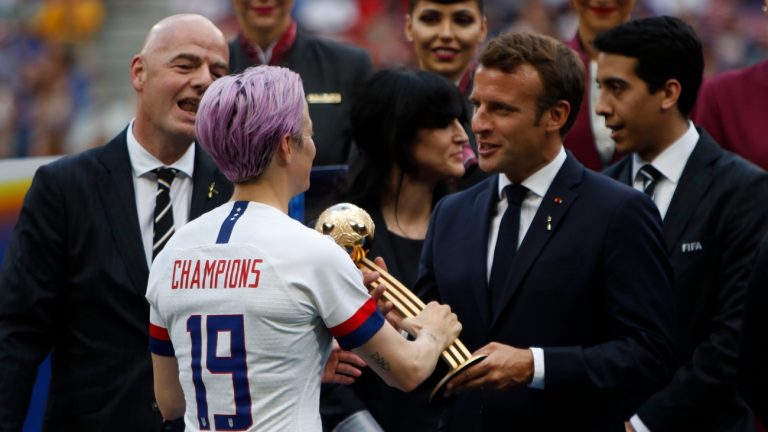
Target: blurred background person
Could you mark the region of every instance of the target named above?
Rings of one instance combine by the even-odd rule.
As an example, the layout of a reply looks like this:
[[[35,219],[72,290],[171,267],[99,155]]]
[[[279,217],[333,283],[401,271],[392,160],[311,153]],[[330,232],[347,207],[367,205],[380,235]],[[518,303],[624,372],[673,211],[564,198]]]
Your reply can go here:
[[[301,30],[292,16],[294,0],[231,0],[241,31],[230,43],[230,68],[235,74],[252,65],[266,64],[286,67],[296,72],[301,76],[311,117],[316,125],[314,138],[316,143],[317,154],[312,167],[323,167],[328,171],[322,181],[316,177],[310,190],[293,199],[289,213],[298,220],[310,222],[324,209],[331,204],[332,188],[326,184],[344,176],[352,147],[349,116],[357,91],[364,81],[372,72],[373,68],[369,54],[363,49],[310,35]]]
[[[476,51],[479,44],[484,41],[487,34],[487,21],[483,13],[483,0],[410,0],[410,11],[406,16],[405,31],[406,39],[412,44],[420,69],[434,72],[441,75],[458,86],[465,96],[471,91],[472,77],[474,73]]]
[[[471,105],[466,97],[471,93],[474,73],[476,65],[475,59],[478,46],[485,40],[488,30],[484,9],[483,0],[409,0],[409,11],[405,19],[405,36],[408,42],[412,44],[419,69],[439,74],[455,84],[464,96],[467,109],[471,112]],[[477,147],[467,118],[462,124],[469,138],[463,149],[463,161],[465,168],[464,179],[461,183],[461,188],[467,187],[483,179],[485,175],[477,169]]]
[[[351,145],[349,115],[356,91],[373,70],[370,56],[363,49],[315,37],[303,32],[292,17],[294,0],[232,0],[236,17],[240,26],[240,33],[230,43],[230,68],[234,74],[250,66],[261,64],[284,66],[296,72],[301,76],[312,119],[316,125],[314,138],[318,150],[313,166],[347,164]]]
[[[695,122],[706,129],[722,147],[740,155],[765,169],[768,169],[768,146],[765,142],[765,138],[768,134],[768,122],[764,121],[765,114],[768,110],[768,59],[746,68],[728,71],[707,80],[702,87],[693,116]],[[768,0],[765,0],[762,6],[763,14],[768,10]]]
[[[102,5],[103,15],[91,0],[0,0],[0,75],[1,111],[11,114],[0,118],[0,154],[13,157],[25,157],[44,147],[37,144],[37,134],[32,135],[31,104],[46,103],[46,97],[29,97],[38,90],[24,86],[19,72],[28,64],[35,68],[37,54],[47,56],[47,48],[68,35],[56,31],[53,39],[42,36],[51,32],[42,28],[41,9],[51,16],[57,2],[68,3],[81,10],[78,21],[68,24],[80,29],[70,35],[83,35],[66,47],[72,54],[74,73],[84,79],[88,92],[80,93],[85,87],[78,85],[78,99],[88,103],[77,105],[70,118],[64,147],[59,152],[71,153],[100,144],[123,128],[132,111],[132,90],[123,79],[124,60],[143,39],[143,29],[171,13],[198,12],[212,20],[230,40],[236,37],[239,26],[234,11],[234,2],[213,2],[202,0],[95,0]],[[378,68],[405,64],[418,68],[419,62],[403,32],[403,17],[410,12],[410,0],[295,0],[294,15],[299,32],[365,48]],[[768,57],[768,33],[763,15],[758,12],[763,0],[634,0],[633,17],[642,17],[664,13],[681,17],[695,28],[704,40],[707,76],[730,69],[746,67]],[[534,30],[563,40],[572,38],[578,26],[578,15],[568,0],[483,0],[489,36],[510,28]],[[73,73],[61,70],[56,73],[67,75]],[[49,23],[55,23],[56,19],[45,19]]]
[[[615,144],[610,135],[611,131],[605,125],[605,119],[597,114],[595,109],[599,96],[599,88],[595,79],[598,53],[592,44],[597,35],[629,20],[635,0],[569,0],[578,17],[578,27],[575,35],[567,43],[579,56],[585,65],[586,73],[585,94],[575,123],[570,131],[564,138],[564,145],[585,166],[596,171],[600,171],[618,159],[620,155],[615,152]]]
[[[451,182],[464,174],[462,147],[469,140],[461,124],[467,116],[462,95],[450,81],[430,72],[400,69],[379,71],[362,89],[358,102],[353,109],[352,124],[354,140],[359,151],[359,158],[352,162],[348,184],[343,192],[343,200],[355,203],[369,212],[376,226],[376,232],[369,255],[384,258],[390,273],[409,288],[415,283],[420,255],[433,205],[451,189]],[[429,394],[436,381],[429,380],[413,393],[405,394],[389,387],[377,376],[365,371],[353,387],[355,393],[385,431],[436,431],[441,405],[429,403]]]

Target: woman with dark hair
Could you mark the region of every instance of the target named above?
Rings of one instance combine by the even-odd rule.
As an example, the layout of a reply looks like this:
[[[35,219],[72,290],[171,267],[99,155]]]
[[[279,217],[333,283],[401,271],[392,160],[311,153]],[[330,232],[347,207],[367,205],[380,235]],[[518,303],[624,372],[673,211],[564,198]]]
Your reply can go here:
[[[383,257],[391,274],[410,288],[415,282],[421,250],[434,203],[451,190],[451,185],[464,174],[462,147],[469,139],[461,124],[467,115],[462,97],[457,87],[443,77],[430,72],[400,69],[381,71],[372,76],[361,91],[351,119],[353,136],[358,148],[358,158],[352,162],[344,199],[360,206],[370,213],[377,228],[369,255]],[[411,394],[394,391],[373,374],[367,373],[358,379],[353,389],[385,431],[421,431],[436,430],[439,412],[439,405],[430,405],[428,397],[434,382],[423,386]]]
[[[400,69],[381,71],[372,76],[361,91],[359,101],[353,109],[351,119],[353,136],[359,151],[358,157],[351,165],[348,185],[343,197],[370,212],[378,230],[371,253],[383,256],[391,273],[407,286],[411,286],[415,281],[418,259],[433,205],[450,190],[450,183],[464,174],[461,148],[468,138],[460,122],[466,115],[462,97],[457,88],[445,79],[430,72]]]
[[[439,74],[455,84],[466,99],[471,94],[476,63],[475,59],[477,49],[485,39],[487,34],[487,20],[484,14],[483,0],[409,0],[409,12],[405,17],[404,32],[407,40],[411,43],[418,62],[419,69]],[[466,172],[459,184],[459,189],[466,189],[485,178],[486,174],[478,169],[477,147],[472,133],[469,118],[462,124],[470,139],[464,147],[464,163]],[[471,110],[470,102],[465,99],[465,105]]]

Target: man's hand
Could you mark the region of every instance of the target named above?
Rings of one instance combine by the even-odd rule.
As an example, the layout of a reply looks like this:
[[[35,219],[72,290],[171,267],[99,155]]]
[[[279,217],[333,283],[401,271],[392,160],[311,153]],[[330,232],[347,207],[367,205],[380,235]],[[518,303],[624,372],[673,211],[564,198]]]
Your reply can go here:
[[[460,392],[482,388],[501,391],[530,383],[533,377],[533,355],[529,349],[521,349],[493,342],[478,350],[473,354],[484,354],[488,356],[478,363],[456,375],[446,386],[445,396]]]
[[[378,284],[380,275],[378,272],[370,272],[364,275],[364,283],[369,290],[370,294],[377,302],[378,308],[390,324],[398,330],[400,330],[400,324],[403,319],[401,315],[394,310],[394,305],[390,302],[385,300],[383,295],[387,288],[382,284]],[[376,257],[373,261],[378,266],[385,271],[387,271],[387,267],[385,261],[380,257]]]
[[[364,360],[352,352],[342,350],[334,338],[333,347],[326,364],[321,378],[321,382],[326,383],[335,383],[347,385],[354,383],[356,377],[358,377],[363,373],[360,369],[367,366]]]

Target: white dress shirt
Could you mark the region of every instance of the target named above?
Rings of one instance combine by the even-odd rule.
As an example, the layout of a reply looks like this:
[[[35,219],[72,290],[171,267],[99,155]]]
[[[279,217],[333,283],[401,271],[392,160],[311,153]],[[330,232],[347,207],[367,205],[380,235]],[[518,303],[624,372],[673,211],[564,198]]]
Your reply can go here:
[[[520,228],[518,238],[518,248],[521,244],[552,182],[566,160],[566,152],[562,146],[556,157],[549,163],[527,178],[521,184],[529,189],[521,205]],[[499,177],[497,193],[499,197],[495,215],[491,221],[488,240],[487,259],[487,280],[490,280],[490,276],[499,229],[502,217],[508,206],[508,202],[503,192],[504,187],[512,183],[503,172]],[[544,389],[544,357],[542,348],[531,347],[534,361],[534,375],[530,387]]]
[[[603,164],[606,165],[612,161],[615,151],[615,143],[611,136],[611,129],[607,128],[605,122],[605,117],[597,114],[596,107],[599,101],[600,89],[596,79],[591,79],[590,84],[588,88],[589,106],[591,128],[597,151]],[[597,77],[597,61],[590,61],[590,77]]]
[[[154,224],[154,213],[157,190],[157,176],[152,171],[165,165],[146,150],[137,140],[132,131],[134,121],[131,121],[126,134],[128,153],[132,168],[133,182],[137,213],[147,262],[151,267]],[[178,173],[171,185],[170,196],[173,211],[174,225],[176,229],[182,226],[188,221],[193,185],[192,179],[194,167],[195,145],[190,145],[186,153],[169,167],[176,169]]]
[[[642,160],[638,154],[634,153],[632,157],[632,171],[633,185],[635,189],[643,191],[643,179],[639,172],[642,166],[649,163],[661,173],[663,177],[656,181],[653,198],[663,220],[664,219],[685,166],[699,139],[699,134],[691,121],[686,132],[674,143],[657,156],[652,162]]]

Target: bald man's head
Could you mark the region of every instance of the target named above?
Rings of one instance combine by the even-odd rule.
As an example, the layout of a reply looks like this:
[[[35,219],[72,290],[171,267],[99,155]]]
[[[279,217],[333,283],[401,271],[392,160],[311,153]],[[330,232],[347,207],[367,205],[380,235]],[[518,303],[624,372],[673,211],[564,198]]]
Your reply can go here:
[[[134,125],[134,133],[145,148],[155,155],[150,146],[164,146],[158,143],[173,142],[184,151],[194,139],[194,124],[198,104],[203,93],[214,80],[228,73],[228,46],[223,33],[209,20],[201,15],[181,14],[165,18],[153,26],[146,38],[140,53],[133,58],[131,65],[131,79],[138,98],[136,118]]]
[[[224,35],[218,27],[206,17],[196,14],[177,14],[165,18],[156,23],[150,30],[146,37],[141,49],[140,54],[146,54],[162,48],[174,43],[173,35],[179,31],[183,32],[187,30],[210,32],[211,38],[215,34],[225,46],[227,43]]]

